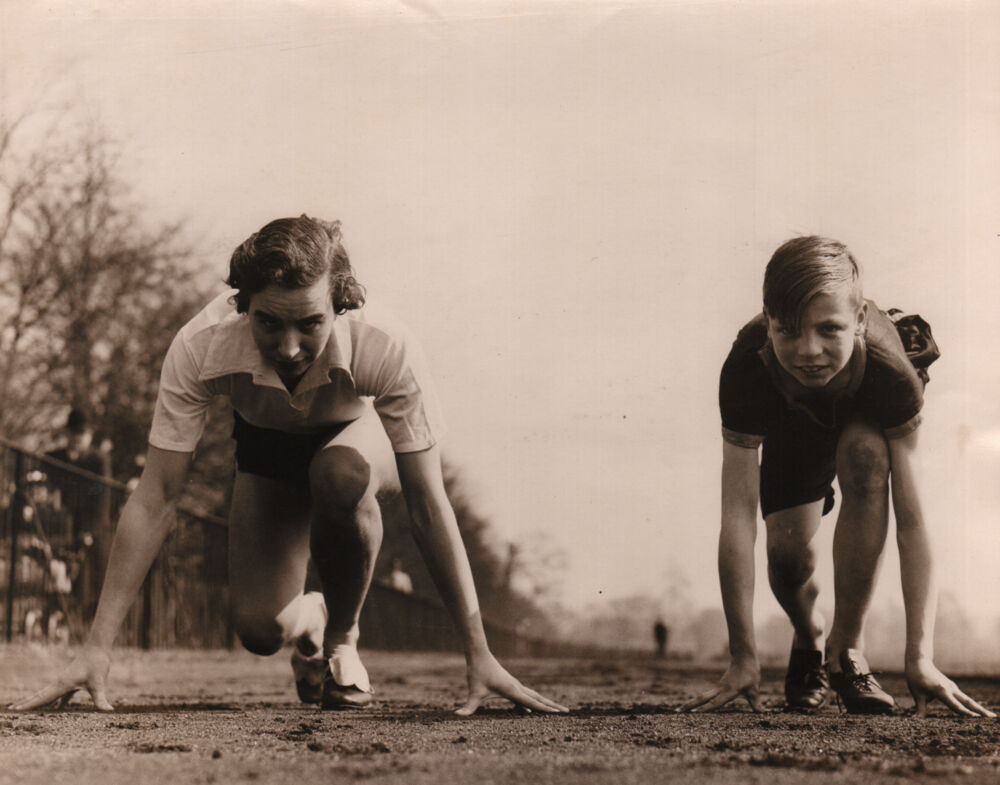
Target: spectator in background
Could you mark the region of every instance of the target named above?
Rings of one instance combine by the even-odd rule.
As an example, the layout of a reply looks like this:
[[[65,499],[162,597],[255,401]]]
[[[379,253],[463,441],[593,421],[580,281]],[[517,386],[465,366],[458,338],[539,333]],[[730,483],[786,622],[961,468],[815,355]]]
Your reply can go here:
[[[94,447],[94,429],[83,412],[77,409],[71,409],[64,427],[64,446],[46,453],[50,457],[100,476],[110,476],[110,462],[108,453]],[[89,495],[98,495],[100,491],[89,487],[84,490]],[[64,498],[64,504],[72,500]]]
[[[385,581],[385,585],[395,590],[408,595],[413,593],[413,587],[412,580],[409,574],[402,569],[402,560],[398,557],[393,557],[391,564],[391,570]]]
[[[66,530],[61,537],[54,531],[46,533],[65,554],[73,579],[75,599],[83,616],[91,616],[98,595],[101,577],[88,555],[95,542],[99,543],[98,560],[102,564],[106,558],[105,551],[110,540],[110,497],[107,485],[91,478],[51,465],[47,470],[50,484],[57,494],[56,507],[61,508],[67,517]],[[110,444],[105,442],[100,450],[94,446],[94,430],[84,412],[75,408],[69,412],[64,429],[64,445],[47,453],[48,457],[106,479],[111,477]]]

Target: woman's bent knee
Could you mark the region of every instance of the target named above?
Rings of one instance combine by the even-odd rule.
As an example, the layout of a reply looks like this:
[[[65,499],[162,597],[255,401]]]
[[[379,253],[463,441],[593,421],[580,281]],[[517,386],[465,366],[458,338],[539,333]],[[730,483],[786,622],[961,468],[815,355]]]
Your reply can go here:
[[[265,656],[271,655],[279,651],[284,643],[282,629],[276,620],[253,615],[241,616],[237,614],[235,621],[235,631],[245,649],[254,654]]]
[[[368,493],[371,482],[371,465],[356,448],[340,445],[334,445],[324,449],[317,454],[310,465],[309,475],[310,487],[314,501],[331,508],[342,510],[353,510],[357,508]]]

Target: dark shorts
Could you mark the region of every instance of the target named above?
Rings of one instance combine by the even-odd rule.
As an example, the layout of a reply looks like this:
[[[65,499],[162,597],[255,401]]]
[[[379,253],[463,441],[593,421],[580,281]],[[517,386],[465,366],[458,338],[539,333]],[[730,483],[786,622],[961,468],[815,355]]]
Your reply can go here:
[[[309,466],[315,453],[351,423],[343,423],[316,433],[297,434],[259,427],[249,424],[234,410],[234,426],[232,435],[236,442],[236,463],[239,471],[307,486]]]
[[[834,506],[834,491],[832,483],[836,475],[836,450],[843,428],[824,428],[799,411],[785,411],[776,427],[772,428],[763,443],[760,472],[760,501],[762,513],[765,517],[771,513],[824,499],[822,514],[826,515]]]

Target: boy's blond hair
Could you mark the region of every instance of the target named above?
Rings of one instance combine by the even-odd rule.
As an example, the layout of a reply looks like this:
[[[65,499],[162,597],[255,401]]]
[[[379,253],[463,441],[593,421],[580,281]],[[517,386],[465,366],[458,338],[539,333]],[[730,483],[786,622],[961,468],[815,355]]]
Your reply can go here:
[[[835,291],[850,286],[857,308],[863,303],[860,267],[845,244],[832,239],[813,235],[789,239],[775,251],[766,267],[763,288],[763,305],[767,315],[789,329],[797,330],[804,310],[816,295]]]

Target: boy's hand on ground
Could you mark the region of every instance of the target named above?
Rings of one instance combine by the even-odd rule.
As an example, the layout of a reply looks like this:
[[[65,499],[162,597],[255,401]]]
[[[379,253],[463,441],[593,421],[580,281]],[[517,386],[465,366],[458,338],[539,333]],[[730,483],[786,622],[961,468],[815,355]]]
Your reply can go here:
[[[937,668],[929,658],[922,658],[906,663],[905,674],[908,686],[915,700],[917,717],[926,717],[928,703],[936,698],[940,700],[956,713],[971,716],[996,717],[995,713],[986,708],[967,695],[950,679]]]
[[[502,667],[490,653],[469,663],[467,672],[468,690],[468,701],[455,712],[461,716],[470,716],[478,709],[485,699],[494,694],[505,698],[526,709],[549,713],[567,713],[569,709],[526,687]]]
[[[85,689],[89,692],[96,708],[101,711],[109,712],[115,710],[106,697],[105,686],[110,665],[110,655],[102,650],[85,648],[77,656],[60,674],[53,682],[30,697],[16,704],[12,704],[8,708],[14,711],[25,711],[45,707],[55,703],[58,709],[64,708],[78,690]]]
[[[696,710],[703,712],[714,711],[741,695],[745,697],[752,710],[759,713],[765,711],[759,696],[760,668],[757,659],[733,661],[718,683],[713,689],[682,705],[679,710],[684,712]]]

